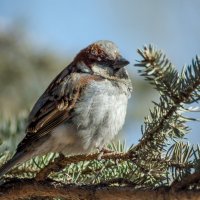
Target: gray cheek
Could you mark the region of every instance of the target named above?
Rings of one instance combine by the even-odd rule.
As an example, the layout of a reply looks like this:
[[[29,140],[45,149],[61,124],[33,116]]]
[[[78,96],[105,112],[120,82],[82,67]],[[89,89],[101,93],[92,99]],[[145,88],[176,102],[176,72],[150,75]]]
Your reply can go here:
[[[94,73],[94,74],[103,76],[107,77],[109,76],[113,76],[114,74],[114,69],[105,65],[95,64],[95,62],[92,66],[92,70]]]

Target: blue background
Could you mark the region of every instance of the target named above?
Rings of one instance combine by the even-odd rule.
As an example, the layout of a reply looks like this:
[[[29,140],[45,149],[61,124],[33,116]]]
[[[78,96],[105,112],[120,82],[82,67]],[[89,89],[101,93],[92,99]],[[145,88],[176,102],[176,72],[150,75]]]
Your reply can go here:
[[[170,0],[166,1],[162,0],[98,0],[75,0],[71,1],[67,0],[36,0],[32,1],[28,0],[0,0],[0,29],[3,29],[11,23],[21,21],[25,24],[28,31],[28,37],[34,44],[45,49],[53,49],[62,55],[73,58],[78,51],[89,44],[100,39],[106,39],[114,41],[119,47],[122,53],[131,63],[128,68],[133,73],[135,77],[138,77],[137,70],[133,65],[139,57],[136,52],[136,48],[140,48],[145,44],[154,43],[159,49],[163,49],[170,59],[176,66],[180,70],[184,64],[190,64],[193,57],[200,52],[200,14],[199,10],[200,6],[200,1],[196,0],[187,1],[185,0]],[[140,121],[126,127],[128,134],[128,144],[135,143],[140,136]],[[191,123],[194,133],[188,136],[194,144],[199,142],[199,123]],[[151,102],[151,99],[147,99],[147,103]],[[198,112],[195,116],[200,118]],[[133,135],[137,132],[136,136]]]

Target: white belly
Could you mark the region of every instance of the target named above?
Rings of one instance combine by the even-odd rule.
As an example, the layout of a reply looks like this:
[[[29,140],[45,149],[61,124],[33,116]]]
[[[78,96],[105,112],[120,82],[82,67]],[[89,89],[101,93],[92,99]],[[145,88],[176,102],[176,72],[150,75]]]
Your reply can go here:
[[[78,128],[77,134],[81,139],[84,150],[89,150],[97,147],[100,148],[104,146],[105,144],[109,143],[112,138],[119,132],[122,127],[124,123],[126,112],[128,98],[127,91],[121,91],[116,85],[112,85],[108,80],[101,82],[93,82],[85,91],[83,96],[78,103],[75,110],[75,117],[73,118],[73,122]]]

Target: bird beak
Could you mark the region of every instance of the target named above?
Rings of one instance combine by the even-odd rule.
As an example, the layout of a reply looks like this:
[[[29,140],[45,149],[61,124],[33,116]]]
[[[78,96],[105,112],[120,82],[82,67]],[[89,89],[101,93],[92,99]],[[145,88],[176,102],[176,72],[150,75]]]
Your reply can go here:
[[[115,68],[121,68],[129,64],[129,61],[124,58],[121,56],[115,61],[114,67],[115,65]]]

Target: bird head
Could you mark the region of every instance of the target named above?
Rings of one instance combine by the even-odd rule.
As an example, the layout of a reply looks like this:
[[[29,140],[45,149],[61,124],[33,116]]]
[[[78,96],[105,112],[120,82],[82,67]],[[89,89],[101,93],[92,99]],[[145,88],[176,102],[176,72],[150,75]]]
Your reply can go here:
[[[122,57],[118,48],[113,42],[106,40],[101,40],[92,44],[80,51],[78,55],[75,58],[75,62],[79,71],[85,73],[89,73],[102,76],[104,77],[113,76],[119,76],[119,77],[123,74],[127,74],[124,68],[125,66],[129,64],[129,61]]]

